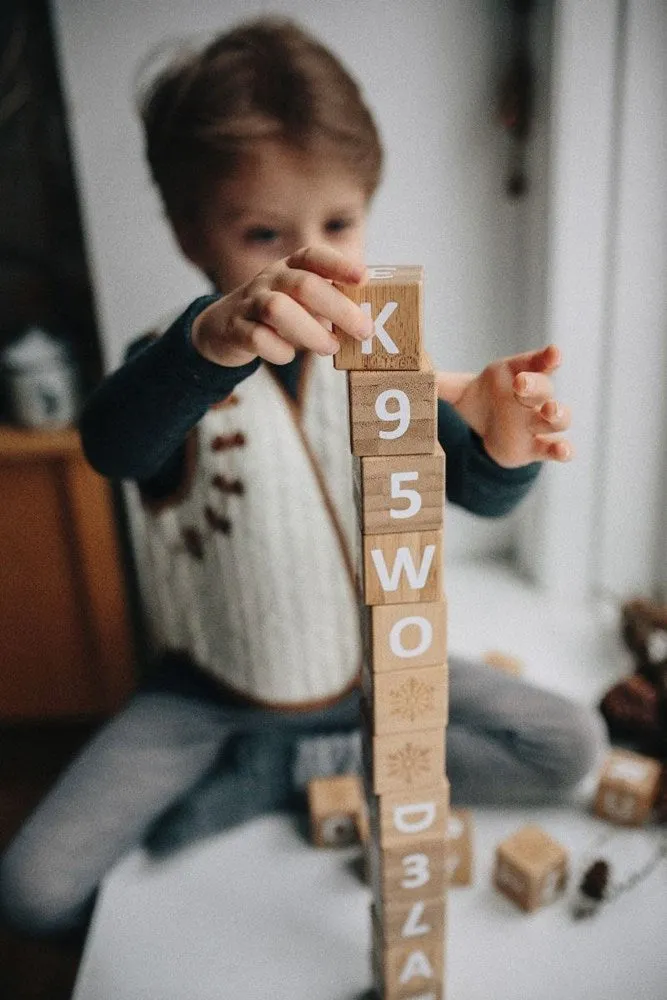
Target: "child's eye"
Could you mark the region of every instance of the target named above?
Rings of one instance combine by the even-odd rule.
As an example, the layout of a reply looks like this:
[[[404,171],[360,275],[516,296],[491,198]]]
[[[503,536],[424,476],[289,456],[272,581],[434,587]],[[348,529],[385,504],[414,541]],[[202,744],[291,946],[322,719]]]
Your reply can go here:
[[[334,234],[341,232],[353,225],[353,220],[340,217],[342,218],[335,218],[328,221],[325,226],[326,232]]]
[[[252,243],[269,244],[274,242],[278,239],[279,235],[277,230],[269,227],[257,226],[246,230],[245,237],[246,242]]]

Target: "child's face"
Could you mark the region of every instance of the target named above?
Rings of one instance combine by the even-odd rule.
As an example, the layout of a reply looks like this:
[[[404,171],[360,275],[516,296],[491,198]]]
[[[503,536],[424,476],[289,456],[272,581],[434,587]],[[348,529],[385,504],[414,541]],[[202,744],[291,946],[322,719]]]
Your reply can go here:
[[[188,255],[214,282],[219,291],[226,293],[250,280],[265,267],[304,246],[325,244],[336,248],[354,260],[363,262],[365,227],[368,199],[362,186],[349,169],[334,161],[296,151],[276,140],[266,140],[245,162],[234,177],[219,183],[207,207],[205,231],[198,231],[196,246],[191,239],[184,246]]]

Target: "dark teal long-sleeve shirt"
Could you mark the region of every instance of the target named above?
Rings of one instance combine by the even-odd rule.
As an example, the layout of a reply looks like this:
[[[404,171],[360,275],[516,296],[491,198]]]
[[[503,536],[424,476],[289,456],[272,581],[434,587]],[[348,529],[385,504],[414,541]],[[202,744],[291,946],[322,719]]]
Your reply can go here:
[[[191,340],[192,320],[218,296],[199,297],[159,339],[144,338],[131,347],[126,362],[97,388],[84,407],[79,425],[87,459],[97,471],[112,478],[137,480],[145,494],[155,498],[168,495],[178,486],[183,470],[184,444],[187,434],[211,406],[228,396],[244,379],[251,377],[261,363],[259,359],[243,367],[225,368],[207,360],[196,351]],[[438,401],[438,438],[447,456],[446,498],[471,512],[490,518],[508,513],[525,496],[539,472],[538,462],[518,469],[504,469],[487,455],[479,438],[448,403]],[[290,364],[273,367],[287,391],[295,398],[303,356],[298,354]]]

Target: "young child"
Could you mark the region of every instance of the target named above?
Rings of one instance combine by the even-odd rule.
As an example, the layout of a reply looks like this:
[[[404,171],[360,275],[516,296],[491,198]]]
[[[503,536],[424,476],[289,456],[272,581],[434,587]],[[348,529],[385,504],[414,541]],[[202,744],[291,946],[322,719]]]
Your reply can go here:
[[[144,339],[90,398],[80,425],[89,462],[109,477],[136,481],[141,498],[152,620],[163,655],[124,710],[101,730],[37,809],[5,854],[0,871],[0,899],[6,918],[30,934],[60,934],[84,925],[100,881],[124,852],[143,842],[157,853],[271,810],[294,806],[311,776],[359,769],[359,684],[361,656],[351,552],[355,538],[344,373],[335,371],[331,357],[339,347],[329,323],[362,340],[373,332],[369,319],[330,283],[363,281],[365,218],[381,172],[382,151],[376,127],[356,85],[332,54],[291,23],[264,20],[240,27],[160,75],[142,105],[148,159],[182,252],[208,276],[217,291],[192,303],[161,336]],[[450,657],[450,724],[447,731],[448,770],[454,802],[551,801],[569,791],[592,766],[600,749],[601,729],[592,712],[505,674]],[[483,516],[504,515],[524,497],[544,460],[566,461],[568,414],[553,398],[549,373],[559,364],[559,351],[552,347],[491,363],[479,376],[439,374],[438,436],[447,454],[447,498]]]

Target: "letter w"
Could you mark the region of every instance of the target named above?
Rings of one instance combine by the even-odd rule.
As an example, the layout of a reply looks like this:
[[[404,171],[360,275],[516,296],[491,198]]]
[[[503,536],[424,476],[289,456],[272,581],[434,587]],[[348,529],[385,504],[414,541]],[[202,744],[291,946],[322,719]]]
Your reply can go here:
[[[384,553],[381,549],[372,549],[371,554],[376,571],[384,591],[391,592],[398,590],[401,573],[404,569],[411,589],[422,589],[425,585],[431,566],[435,552],[435,545],[431,544],[425,547],[422,557],[421,565],[417,573],[410,550],[407,546],[399,547],[390,573],[386,564]]]

